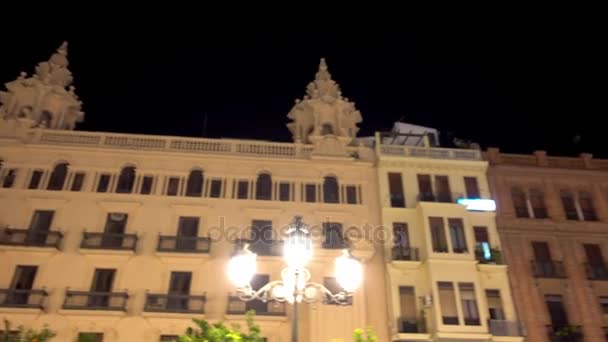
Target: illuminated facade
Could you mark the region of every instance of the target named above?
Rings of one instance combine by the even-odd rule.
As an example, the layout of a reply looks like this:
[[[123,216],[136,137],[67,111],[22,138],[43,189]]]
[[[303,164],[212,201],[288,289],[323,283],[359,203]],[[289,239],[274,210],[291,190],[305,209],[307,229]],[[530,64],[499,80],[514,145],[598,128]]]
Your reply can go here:
[[[387,234],[385,241],[386,275],[386,287],[391,341],[523,341],[522,330],[518,321],[509,285],[507,267],[501,260],[502,249],[495,223],[495,215],[486,176],[487,162],[483,161],[479,150],[452,149],[429,146],[429,138],[391,133],[387,135],[378,134],[376,138],[377,165],[382,222]],[[407,141],[419,141],[411,146]]]
[[[307,94],[288,114],[295,143],[278,143],[262,141],[192,138],[72,131],[74,125],[85,117],[72,87],[65,44],[48,62],[41,63],[33,76],[23,75],[7,85],[7,91],[0,93],[0,271],[0,316],[17,325],[39,328],[47,322],[58,334],[56,341],[73,341],[81,334],[89,334],[97,340],[125,342],[167,340],[184,331],[194,317],[243,323],[245,309],[255,309],[262,332],[269,342],[288,341],[290,334],[290,307],[280,303],[243,302],[230,296],[234,291],[225,274],[226,263],[236,247],[248,242],[259,256],[257,274],[251,284],[254,288],[277,278],[282,267],[280,230],[298,214],[315,229],[314,258],[309,264],[314,280],[336,290],[333,262],[345,246],[364,262],[364,284],[356,291],[351,305],[303,305],[300,309],[300,337],[302,341],[350,340],[354,328],[374,326],[381,341],[388,341],[382,242],[376,242],[369,236],[347,238],[346,232],[380,225],[374,149],[354,144],[361,116],[352,103],[342,97],[323,60],[314,81],[307,87]]]

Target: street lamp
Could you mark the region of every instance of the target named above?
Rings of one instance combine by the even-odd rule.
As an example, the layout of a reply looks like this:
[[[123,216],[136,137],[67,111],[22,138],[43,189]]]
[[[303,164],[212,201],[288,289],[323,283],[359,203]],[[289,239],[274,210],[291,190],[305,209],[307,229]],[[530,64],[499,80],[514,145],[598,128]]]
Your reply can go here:
[[[244,301],[249,301],[257,299],[265,302],[271,300],[293,304],[294,308],[294,314],[292,320],[292,342],[298,342],[298,304],[302,302],[311,303],[322,301],[327,295],[333,302],[344,305],[348,303],[348,299],[352,296],[352,292],[358,288],[362,282],[363,272],[361,263],[357,260],[344,248],[342,255],[335,260],[335,276],[338,283],[344,290],[337,293],[333,293],[321,284],[309,281],[312,273],[305,267],[312,257],[313,249],[309,231],[302,221],[302,217],[296,216],[288,228],[284,246],[283,256],[287,265],[281,272],[281,280],[272,281],[257,290],[252,289],[250,282],[256,271],[256,254],[250,251],[247,245],[229,260],[227,271],[229,279],[237,288],[237,296]]]

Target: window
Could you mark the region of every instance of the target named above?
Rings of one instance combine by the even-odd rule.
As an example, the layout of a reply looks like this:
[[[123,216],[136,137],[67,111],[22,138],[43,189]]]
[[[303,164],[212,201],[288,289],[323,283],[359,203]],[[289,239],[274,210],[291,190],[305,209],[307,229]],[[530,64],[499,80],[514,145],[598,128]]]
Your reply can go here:
[[[405,208],[405,202],[403,186],[402,177],[401,173],[388,173],[388,181],[389,185],[390,199],[391,207],[396,207]]]
[[[132,193],[136,175],[135,167],[129,166],[123,168],[120,173],[117,184],[116,189],[116,193]]]
[[[522,189],[518,187],[513,187],[511,190],[511,195],[516,215],[516,217],[521,218],[528,218],[530,217],[527,205],[526,195]]]
[[[464,177],[465,189],[467,198],[472,199],[477,199],[481,197],[478,185],[477,178],[475,177]]]
[[[561,190],[560,195],[565,213],[568,220],[577,220],[579,219],[577,210],[574,198],[571,192],[567,190]]]
[[[422,201],[435,201],[435,198],[432,187],[431,179],[430,175],[424,174],[418,174],[417,176],[419,191],[419,200]]]
[[[465,325],[481,325],[479,313],[476,299],[475,294],[474,283],[459,283],[459,288],[464,319]]]
[[[203,192],[203,180],[204,182],[203,172],[200,170],[191,170],[187,180],[186,196],[195,197],[201,197]]]
[[[357,190],[356,186],[351,185],[347,185],[349,186],[346,186],[346,202],[349,204],[356,204],[358,203],[357,198]]]
[[[46,210],[36,210],[34,213],[29,227],[30,233],[28,237],[28,242],[33,243],[38,243],[45,244],[48,235],[41,232],[48,232],[50,229],[54,215],[54,211]]]
[[[324,285],[332,294],[336,294],[344,291],[344,290],[339,284],[336,278],[332,277],[325,277],[324,280]],[[340,304],[331,298],[331,297],[327,296],[325,298],[325,304],[341,305]],[[352,305],[353,303],[353,298],[351,295],[346,301],[345,305]]]
[[[597,217],[595,209],[593,203],[592,197],[590,193],[586,191],[579,191],[579,203],[582,214],[585,221],[597,221]]]
[[[3,188],[11,188],[14,184],[14,183],[16,176],[16,169],[10,169],[5,176],[3,182]]]
[[[450,232],[452,244],[452,248],[454,253],[467,253],[468,251],[463,223],[462,219],[458,218],[449,218],[448,221]]]
[[[95,269],[95,271],[91,287],[91,292],[96,293],[103,293],[105,294],[93,294],[88,296],[88,300],[87,307],[99,308],[108,307],[110,304],[110,298],[106,293],[110,293],[112,292],[114,277],[115,279],[115,269]]]
[[[403,223],[395,222],[393,224],[393,241],[395,246],[409,247],[410,245],[408,230],[408,227],[407,223]]]
[[[290,190],[291,186],[290,183],[280,183],[279,186],[279,200],[282,201],[290,201]]]
[[[179,217],[178,228],[176,242],[176,249],[183,251],[191,251],[196,250],[199,224],[199,217]]]
[[[272,221],[264,220],[253,220],[252,223],[250,233],[251,246],[251,250],[255,253],[259,255],[272,255],[272,244],[274,236],[273,235]]]
[[[265,313],[269,312],[268,307],[268,303],[263,301],[259,299],[257,299],[246,302],[246,311],[250,310],[254,310],[258,313]],[[269,283],[270,279],[269,274],[255,274],[250,283],[253,290],[256,291],[263,287],[265,285]]]
[[[179,187],[179,178],[175,177],[170,177],[168,181],[167,191],[167,195],[170,196],[177,196]]]
[[[489,313],[489,319],[494,320],[505,320],[504,310],[503,310],[501,297],[500,295],[500,291],[496,289],[486,289],[486,300],[488,305]]]
[[[323,245],[324,248],[344,248],[346,244],[343,233],[342,224],[340,223],[328,222],[324,222],[323,225],[324,240]]]
[[[101,245],[103,247],[122,247],[125,230],[128,217],[128,214],[124,213],[107,213],[106,223],[104,229],[104,234],[102,238]]]
[[[316,185],[314,184],[306,184],[305,187],[305,201],[313,203],[316,202]]]
[[[221,196],[222,184],[222,180],[218,179],[213,179],[212,181],[211,179],[210,191],[209,196],[212,198],[219,198],[223,196]]]
[[[608,314],[608,297],[599,297],[599,301],[601,308],[603,314]]]
[[[248,199],[249,195],[249,182],[246,180],[239,180],[237,186],[237,199]]]
[[[29,185],[28,184],[28,189],[38,189],[40,185],[41,180],[43,173],[43,172],[39,170],[35,170],[32,174]]]
[[[78,338],[77,341],[90,342],[102,342],[103,340],[103,333],[83,332],[82,332],[78,334]]]
[[[444,325],[458,325],[459,321],[457,308],[456,301],[453,284],[452,282],[438,282],[439,306],[441,310],[442,320]]]
[[[160,342],[177,342],[179,337],[178,335],[161,335],[160,338]]]
[[[82,190],[85,174],[82,172],[78,172],[74,174],[74,176],[70,190],[73,191],[80,191]]]
[[[323,195],[325,203],[339,203],[339,188],[337,178],[332,176],[327,176],[329,177],[325,177],[323,185]]]
[[[64,185],[67,174],[68,168],[68,164],[64,162],[56,165],[51,173],[47,187],[47,190],[62,190]]]
[[[548,216],[544,198],[543,192],[537,189],[530,189],[529,196],[534,216],[534,218],[541,219],[547,218]]]
[[[256,185],[256,200],[271,200],[272,188],[272,182],[271,175],[267,173],[262,173],[258,175]]]
[[[559,329],[567,325],[569,321],[567,315],[565,308],[563,305],[562,295],[558,295],[546,294],[545,297],[545,301],[550,318],[552,327],[554,331]]]
[[[20,265],[16,266],[14,275],[10,286],[10,290],[21,290],[21,291],[9,293],[5,301],[10,304],[25,305],[29,303],[30,294],[28,291],[33,289],[34,280],[37,272],[37,266],[27,266]]]
[[[167,301],[167,308],[173,310],[188,310],[188,297],[187,297],[190,293],[192,274],[191,272],[171,272],[171,275],[168,293],[169,295],[182,296],[184,297],[169,297]]]
[[[491,260],[492,258],[491,245],[490,247],[488,232],[487,227],[481,226],[474,226],[475,246],[475,251],[476,259],[482,261]]]
[[[142,182],[140,192],[142,194],[151,194],[152,190],[153,178],[152,176],[144,176],[142,180]]]
[[[399,332],[406,333],[418,333],[417,316],[416,299],[414,287],[410,286],[399,286],[399,295],[400,313]]]
[[[444,227],[444,222],[443,218],[439,217],[429,217],[429,222],[431,233],[433,251],[439,253],[448,253],[447,242]]]
[[[110,179],[110,175],[108,174],[102,174],[100,176],[97,188],[97,192],[99,192],[104,193],[108,191]]]
[[[437,201],[439,202],[448,203],[452,202],[452,199],[451,192],[449,184],[449,180],[447,176],[435,176],[436,187],[437,195]]]

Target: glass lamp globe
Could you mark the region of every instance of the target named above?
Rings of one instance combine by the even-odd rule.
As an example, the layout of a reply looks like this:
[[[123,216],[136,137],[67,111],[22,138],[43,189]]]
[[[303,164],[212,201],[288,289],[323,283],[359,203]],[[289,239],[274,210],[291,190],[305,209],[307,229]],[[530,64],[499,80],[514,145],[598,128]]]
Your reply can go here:
[[[227,273],[230,280],[237,288],[241,288],[247,286],[250,282],[256,272],[256,255],[246,248],[238,254],[232,257],[228,263],[227,269]]]
[[[339,284],[344,290],[348,292],[352,292],[358,288],[361,284],[363,279],[363,269],[361,263],[353,257],[344,249],[343,255],[337,258],[335,262],[335,273],[336,279]]]
[[[312,241],[309,235],[305,230],[301,228],[302,224],[298,217],[296,219],[295,227],[289,231],[284,244],[284,258],[289,267],[292,268],[300,269],[304,267],[312,257]]]

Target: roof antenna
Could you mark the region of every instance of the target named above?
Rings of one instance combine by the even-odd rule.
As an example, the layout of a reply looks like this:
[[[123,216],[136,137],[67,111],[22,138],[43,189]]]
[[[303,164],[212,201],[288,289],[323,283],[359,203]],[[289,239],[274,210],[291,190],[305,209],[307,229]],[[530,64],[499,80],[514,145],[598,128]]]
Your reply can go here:
[[[207,113],[204,113],[203,127],[202,132],[202,137],[206,137],[207,133],[207,126],[208,118]]]

